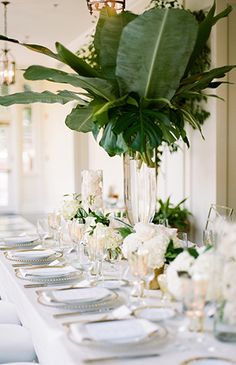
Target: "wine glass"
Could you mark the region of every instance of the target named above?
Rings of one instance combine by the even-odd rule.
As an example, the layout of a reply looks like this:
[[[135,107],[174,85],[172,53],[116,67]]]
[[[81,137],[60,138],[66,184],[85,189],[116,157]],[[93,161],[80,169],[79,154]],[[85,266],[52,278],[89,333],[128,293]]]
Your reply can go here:
[[[136,250],[138,251],[130,252],[128,256],[128,261],[131,272],[134,278],[133,284],[133,288],[131,292],[131,296],[133,297],[137,297],[137,302],[142,302],[142,299],[144,295],[144,290],[146,277],[150,275],[150,269],[148,265],[149,253],[147,250]]]
[[[37,232],[39,236],[40,240],[40,242],[42,245],[43,247],[45,244],[45,240],[49,235],[49,229],[48,220],[44,218],[40,218],[42,219],[38,219],[36,224],[37,228]]]
[[[61,225],[62,221],[60,212],[54,212],[56,211],[48,213],[48,224],[50,228],[51,229],[53,234],[53,239],[57,242],[55,243],[59,243],[59,238]]]

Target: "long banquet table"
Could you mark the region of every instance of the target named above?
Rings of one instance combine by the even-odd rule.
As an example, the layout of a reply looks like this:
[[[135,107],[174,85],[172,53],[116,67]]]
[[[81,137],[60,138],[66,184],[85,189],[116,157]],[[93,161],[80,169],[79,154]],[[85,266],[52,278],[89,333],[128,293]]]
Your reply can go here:
[[[75,321],[81,319],[81,316],[76,316],[59,319],[53,318],[53,313],[59,313],[58,308],[49,308],[42,305],[37,301],[36,289],[23,288],[27,281],[17,278],[11,261],[7,260],[3,252],[0,252],[0,292],[2,299],[10,301],[16,305],[18,313],[23,325],[31,331],[32,337],[40,365],[78,365],[83,364],[83,360],[87,358],[105,357],[117,354],[121,354],[121,350],[116,351],[108,347],[104,349],[74,344],[68,338],[66,330],[62,323],[68,321]],[[180,323],[174,319],[164,323],[168,330],[168,335],[166,341],[155,344],[155,341],[150,350],[157,352],[161,356],[149,358],[114,360],[106,361],[107,364],[143,364],[152,365],[156,364],[161,365],[180,365],[182,361],[195,357],[202,356],[218,356],[227,358],[236,361],[236,345],[222,343],[214,339],[211,333],[207,331],[202,335],[185,332],[181,333],[178,329]],[[160,295],[159,291],[146,291],[146,299],[147,303],[154,305],[160,304]],[[129,349],[129,354],[139,354],[139,347],[134,347]],[[208,330],[212,326],[212,322],[207,323]],[[94,364],[99,364],[103,362],[94,362]],[[89,316],[84,314],[83,319]]]

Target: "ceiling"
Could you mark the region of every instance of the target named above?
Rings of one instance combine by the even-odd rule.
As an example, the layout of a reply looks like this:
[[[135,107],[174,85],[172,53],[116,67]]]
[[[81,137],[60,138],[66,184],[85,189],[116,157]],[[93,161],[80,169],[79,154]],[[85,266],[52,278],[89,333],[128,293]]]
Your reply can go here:
[[[93,19],[88,12],[85,0],[12,0],[8,8],[8,36],[29,43],[37,43],[54,49],[54,41],[58,41],[65,45],[69,45],[74,40],[86,33],[93,25]],[[30,51],[17,45],[10,44],[10,48],[18,65],[22,66],[26,66],[31,63],[43,63],[48,64],[49,58],[45,56]],[[0,34],[4,33],[3,16],[3,5],[0,3]]]
[[[56,41],[60,42],[74,51],[86,42],[86,35],[90,34],[95,25],[96,18],[90,15],[87,7],[86,0],[10,0],[8,7],[8,36],[27,43],[34,43],[46,46],[53,49]],[[28,50],[26,48],[13,44],[9,44],[11,52],[14,56],[18,68],[25,67],[33,63],[35,64],[52,65],[54,61],[48,57]],[[139,10],[144,9],[151,0],[127,0],[127,9]],[[0,34],[4,34],[3,13],[4,8],[0,3]]]

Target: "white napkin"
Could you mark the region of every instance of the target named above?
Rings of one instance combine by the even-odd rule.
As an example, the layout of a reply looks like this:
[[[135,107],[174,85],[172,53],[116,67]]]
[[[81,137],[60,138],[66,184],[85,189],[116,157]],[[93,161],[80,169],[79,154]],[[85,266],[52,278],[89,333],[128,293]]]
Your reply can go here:
[[[55,254],[55,251],[50,249],[46,249],[48,250],[38,251],[34,250],[28,251],[18,251],[8,252],[8,256],[13,259],[45,259]]]
[[[19,269],[20,272],[22,277],[30,277],[49,278],[57,278],[65,276],[78,272],[74,267],[70,266],[65,266],[67,267],[57,268],[52,267],[33,269],[28,269],[24,268]]]
[[[146,320],[142,319],[129,319],[125,320],[121,320],[108,322],[103,322],[83,324],[74,323],[70,325],[71,333],[73,337],[77,342],[81,342],[86,339],[89,339],[94,341],[112,343],[124,343],[136,342],[140,341],[144,339],[154,331],[158,330],[158,326]]]
[[[78,289],[73,288],[75,289],[65,290],[52,290],[51,295],[56,301],[61,302],[79,302],[83,303],[94,302],[99,301],[109,296],[113,293],[107,289],[103,288],[76,288]]]
[[[30,236],[23,236],[11,237],[7,238],[0,242],[1,246],[2,245],[10,246],[13,245],[13,246],[17,244],[25,244],[33,242],[38,239],[38,237],[37,235],[34,235]]]

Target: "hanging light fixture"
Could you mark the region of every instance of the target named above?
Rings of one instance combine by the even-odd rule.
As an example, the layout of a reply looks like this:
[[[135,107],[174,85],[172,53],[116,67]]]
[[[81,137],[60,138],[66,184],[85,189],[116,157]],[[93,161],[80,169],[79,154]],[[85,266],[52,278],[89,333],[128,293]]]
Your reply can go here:
[[[91,15],[94,11],[100,11],[103,7],[108,6],[111,8],[115,9],[117,11],[123,11],[125,8],[125,0],[85,0],[87,1],[87,5]]]
[[[2,51],[0,58],[0,84],[8,86],[15,83],[15,71],[16,71],[14,58],[13,57],[10,52],[10,51],[7,46],[7,42],[6,42],[3,50]],[[1,1],[4,6],[4,35],[7,36],[7,5],[11,2],[5,1]]]

